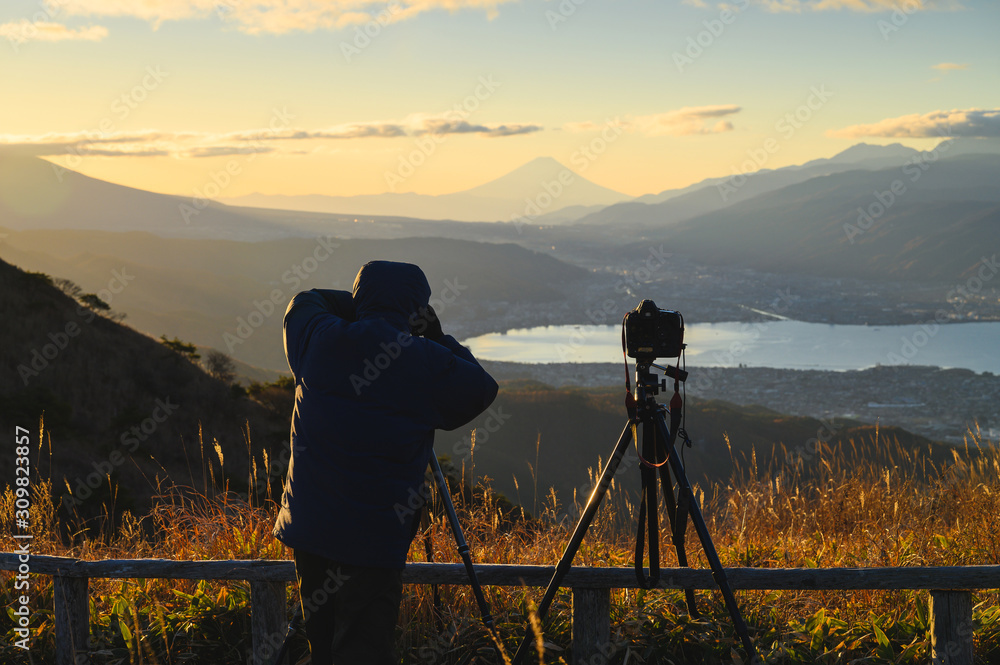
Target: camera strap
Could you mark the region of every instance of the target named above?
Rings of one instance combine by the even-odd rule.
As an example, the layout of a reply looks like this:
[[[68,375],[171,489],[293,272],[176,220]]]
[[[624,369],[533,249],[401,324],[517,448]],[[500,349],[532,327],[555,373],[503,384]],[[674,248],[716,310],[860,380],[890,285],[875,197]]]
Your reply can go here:
[[[629,372],[627,352],[626,348],[625,321],[627,314],[623,318],[621,329],[621,340],[626,380],[625,406],[628,417],[632,423],[633,440],[637,442],[635,425],[637,416],[637,407],[635,398],[631,390],[631,385]]]

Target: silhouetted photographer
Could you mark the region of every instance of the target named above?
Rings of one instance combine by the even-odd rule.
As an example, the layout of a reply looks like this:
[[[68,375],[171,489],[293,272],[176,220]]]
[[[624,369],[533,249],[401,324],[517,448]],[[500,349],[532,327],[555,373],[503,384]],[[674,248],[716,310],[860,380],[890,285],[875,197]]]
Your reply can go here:
[[[287,360],[295,381],[295,402],[291,430],[291,458],[274,536],[293,549],[305,626],[314,665],[398,664],[394,637],[402,593],[401,573],[417,526],[414,511],[396,509],[407,505],[414,493],[425,497],[424,478],[431,454],[435,429],[453,430],[469,422],[493,403],[499,387],[465,347],[445,333],[429,301],[431,291],[424,273],[416,265],[374,260],[360,269],[351,292],[314,289],[294,296],[284,316],[284,343]]]

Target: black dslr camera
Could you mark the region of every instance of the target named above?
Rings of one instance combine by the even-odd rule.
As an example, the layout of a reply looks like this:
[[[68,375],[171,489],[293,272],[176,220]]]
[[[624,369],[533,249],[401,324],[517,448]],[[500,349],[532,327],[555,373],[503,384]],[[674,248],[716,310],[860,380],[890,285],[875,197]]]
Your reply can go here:
[[[653,359],[663,357],[679,357],[685,346],[683,341],[684,327],[682,315],[678,311],[659,309],[652,300],[642,300],[636,308],[625,315],[623,323],[626,351],[630,358]]]

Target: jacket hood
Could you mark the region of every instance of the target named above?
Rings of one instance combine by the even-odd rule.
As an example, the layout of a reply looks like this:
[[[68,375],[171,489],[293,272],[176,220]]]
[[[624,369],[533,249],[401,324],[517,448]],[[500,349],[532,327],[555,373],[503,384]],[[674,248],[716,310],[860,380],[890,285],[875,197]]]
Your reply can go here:
[[[412,264],[387,261],[371,261],[363,266],[359,271],[354,282],[352,293],[358,320],[373,317],[381,318],[401,329],[409,331],[408,319],[411,315],[427,305],[431,294],[431,290],[425,275],[419,267]]]

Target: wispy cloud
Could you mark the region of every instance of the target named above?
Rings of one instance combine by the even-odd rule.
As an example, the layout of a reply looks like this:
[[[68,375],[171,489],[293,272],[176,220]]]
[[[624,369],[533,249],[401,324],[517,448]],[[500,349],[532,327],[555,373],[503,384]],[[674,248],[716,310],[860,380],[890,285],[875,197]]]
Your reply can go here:
[[[886,119],[874,124],[856,125],[828,132],[829,136],[843,138],[878,137],[895,138],[987,137],[1000,137],[1000,109],[968,109],[966,110],[936,111],[924,114],[915,114]]]
[[[102,26],[89,26],[77,28],[71,28],[60,23],[41,21],[32,22],[24,20],[0,24],[0,36],[16,43],[35,41],[49,42],[79,40],[86,41],[102,41],[108,34],[108,30]]]
[[[283,34],[296,31],[332,30],[375,20],[384,25],[409,18],[423,12],[438,9],[453,11],[464,9],[484,10],[489,18],[496,15],[498,6],[512,0],[284,0],[60,0],[60,7],[70,15],[89,16],[124,16],[145,20],[157,26],[166,21],[195,20],[215,18],[232,24],[242,31],[251,34]]]
[[[0,135],[0,148],[40,156],[74,155],[115,157],[128,156],[170,156],[194,158],[256,153],[301,154],[299,146],[304,141],[319,143],[330,140],[411,137],[430,135],[471,134],[488,138],[505,137],[542,131],[543,127],[533,124],[475,124],[441,115],[414,116],[402,122],[371,122],[351,123],[318,129],[291,128],[275,130],[261,129],[223,133],[181,132],[164,132],[157,130],[145,130],[104,135],[99,132],[54,133],[33,136],[17,135]]]
[[[906,0],[902,3],[898,0],[750,0],[752,4],[774,13],[791,12],[844,10],[865,13],[895,11],[903,7],[907,13],[928,10],[950,10],[962,8],[958,0]]]
[[[657,114],[637,116],[627,116],[616,120],[616,125],[629,132],[650,136],[678,136],[721,133],[734,130],[733,124],[724,117],[740,112],[742,107],[735,105],[715,105],[713,106],[686,107]],[[597,123],[590,121],[564,123],[563,131],[576,132],[602,131],[608,123]]]
[[[699,134],[709,134],[720,133],[733,130],[733,126],[729,120],[719,120],[709,125],[710,121],[737,113],[741,110],[741,106],[731,105],[716,105],[714,106],[686,107],[673,111],[658,114],[639,116],[631,120],[631,124],[640,132],[648,136],[659,136],[664,135],[677,136]]]
[[[943,71],[961,70],[965,70],[969,68],[969,64],[959,64],[955,63],[944,62],[932,66],[931,68],[936,70]]]

